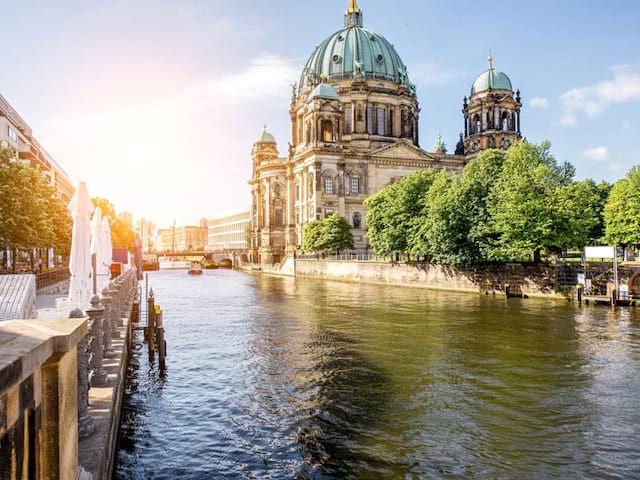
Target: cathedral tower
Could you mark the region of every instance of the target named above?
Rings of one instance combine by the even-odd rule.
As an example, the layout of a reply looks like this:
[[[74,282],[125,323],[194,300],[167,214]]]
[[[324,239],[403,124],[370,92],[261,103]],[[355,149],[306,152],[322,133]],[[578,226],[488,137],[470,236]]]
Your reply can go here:
[[[469,98],[464,97],[463,112],[465,121],[464,134],[464,154],[473,156],[483,150],[490,148],[501,148],[506,150],[517,140],[521,138],[520,123],[520,112],[522,105],[519,90],[514,94],[511,82],[507,75],[495,69],[493,65],[493,55],[488,58],[489,68],[478,77],[473,84]]]

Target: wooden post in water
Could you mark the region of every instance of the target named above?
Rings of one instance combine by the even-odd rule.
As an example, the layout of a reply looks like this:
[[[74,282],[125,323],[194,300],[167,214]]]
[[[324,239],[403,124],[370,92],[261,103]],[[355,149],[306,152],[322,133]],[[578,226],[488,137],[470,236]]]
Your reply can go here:
[[[156,306],[156,326],[157,338],[159,357],[159,364],[161,368],[165,368],[166,349],[166,345],[164,336],[163,314],[160,306]]]
[[[583,290],[584,286],[580,284],[576,286],[577,290],[577,299],[579,306],[582,306]]]
[[[149,293],[148,302],[147,336],[148,340],[149,352],[149,356],[150,360],[153,359],[155,352],[155,302],[152,288]]]

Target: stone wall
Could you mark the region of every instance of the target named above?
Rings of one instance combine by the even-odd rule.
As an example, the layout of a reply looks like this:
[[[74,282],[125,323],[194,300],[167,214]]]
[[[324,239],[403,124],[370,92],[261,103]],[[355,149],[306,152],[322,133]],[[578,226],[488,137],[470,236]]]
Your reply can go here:
[[[298,259],[295,266],[296,276],[317,277],[339,280],[370,283],[385,283],[397,285],[471,292],[483,292],[492,293],[503,292],[507,283],[512,293],[533,296],[542,296],[557,295],[554,288],[556,283],[555,267],[547,265],[525,265],[521,264],[487,265],[467,269],[446,267],[441,265],[348,261],[307,260]]]
[[[510,293],[515,295],[564,297],[573,295],[573,286],[577,281],[578,268],[569,269],[571,280],[559,279],[557,266],[541,264],[491,264],[468,268],[457,268],[440,265],[358,261],[303,259],[295,259],[295,276],[312,277],[366,283],[383,283],[397,285],[458,291],[489,293],[504,293],[508,284]],[[619,284],[629,286],[629,293],[640,294],[640,265],[622,265],[619,269]],[[587,277],[606,291],[607,285],[613,283],[613,272],[611,266],[603,265],[590,265],[587,270]]]
[[[78,463],[77,394],[77,343],[87,334],[87,322],[83,319],[68,319],[64,320],[17,320],[0,323],[0,430],[0,478],[9,480],[27,478],[72,479],[76,477]]]

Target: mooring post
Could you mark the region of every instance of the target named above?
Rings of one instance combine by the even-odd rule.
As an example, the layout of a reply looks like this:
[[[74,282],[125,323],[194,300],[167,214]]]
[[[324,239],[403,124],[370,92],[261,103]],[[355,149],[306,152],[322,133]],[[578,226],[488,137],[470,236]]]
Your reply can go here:
[[[580,284],[576,286],[577,290],[577,299],[579,306],[583,306],[582,305],[583,292],[584,286]]]
[[[154,355],[155,349],[155,304],[153,290],[151,289],[149,293],[148,304],[148,310],[147,333],[149,349],[149,356],[151,359]]]
[[[91,333],[93,337],[91,345],[92,349],[91,366],[93,371],[91,379],[91,386],[102,386],[106,384],[108,374],[103,365],[103,332],[102,325],[104,309],[100,304],[99,296],[95,295],[90,299],[91,306],[84,312],[91,318]]]
[[[505,284],[504,287],[505,297],[508,298],[510,294],[510,284]]]
[[[161,308],[158,306],[156,306],[156,325],[159,359],[160,367],[163,368],[165,367],[166,348],[164,336],[163,315]]]
[[[87,333],[77,345],[77,366],[78,388],[78,395],[77,399],[78,405],[78,432],[79,438],[85,438],[91,435],[95,430],[95,419],[89,414],[88,407],[89,379],[89,365],[90,361],[89,344],[89,336]],[[84,313],[79,309],[75,309],[70,312],[69,318],[84,318]]]

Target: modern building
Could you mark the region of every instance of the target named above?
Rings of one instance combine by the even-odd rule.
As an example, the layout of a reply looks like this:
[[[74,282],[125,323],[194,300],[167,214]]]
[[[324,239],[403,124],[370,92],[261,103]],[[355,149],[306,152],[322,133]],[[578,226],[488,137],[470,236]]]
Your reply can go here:
[[[211,218],[208,221],[208,250],[213,251],[246,251],[250,246],[247,242],[247,238],[250,233],[251,217],[251,211],[247,210]]]
[[[0,143],[4,144],[15,151],[17,159],[41,172],[50,186],[54,188],[57,196],[68,204],[75,190],[67,174],[62,168],[34,137],[31,128],[2,95],[0,95]]]
[[[156,251],[163,252],[189,252],[204,251],[208,241],[208,231],[206,227],[192,226],[183,226],[160,230],[158,233]]]
[[[363,14],[356,0],[350,0],[343,28],[330,36],[316,48],[304,67],[299,83],[294,86],[290,105],[291,139],[286,155],[281,156],[275,139],[265,127],[252,148],[253,175],[249,183],[252,194],[252,257],[262,263],[277,263],[287,254],[301,247],[304,225],[312,220],[325,218],[337,211],[352,224],[355,248],[367,249],[364,200],[399,178],[421,169],[434,168],[458,174],[481,150],[492,147],[507,148],[520,136],[520,93],[514,94],[511,82],[505,74],[496,70],[490,57],[489,68],[474,81],[469,98],[463,101],[464,127],[454,154],[448,154],[441,138],[432,152],[420,148],[418,130],[421,111],[415,88],[409,78],[408,70],[392,43],[381,35],[364,27]]]
[[[155,247],[155,224],[140,217],[135,223],[135,231],[141,239],[143,251],[148,252],[154,251]]]

